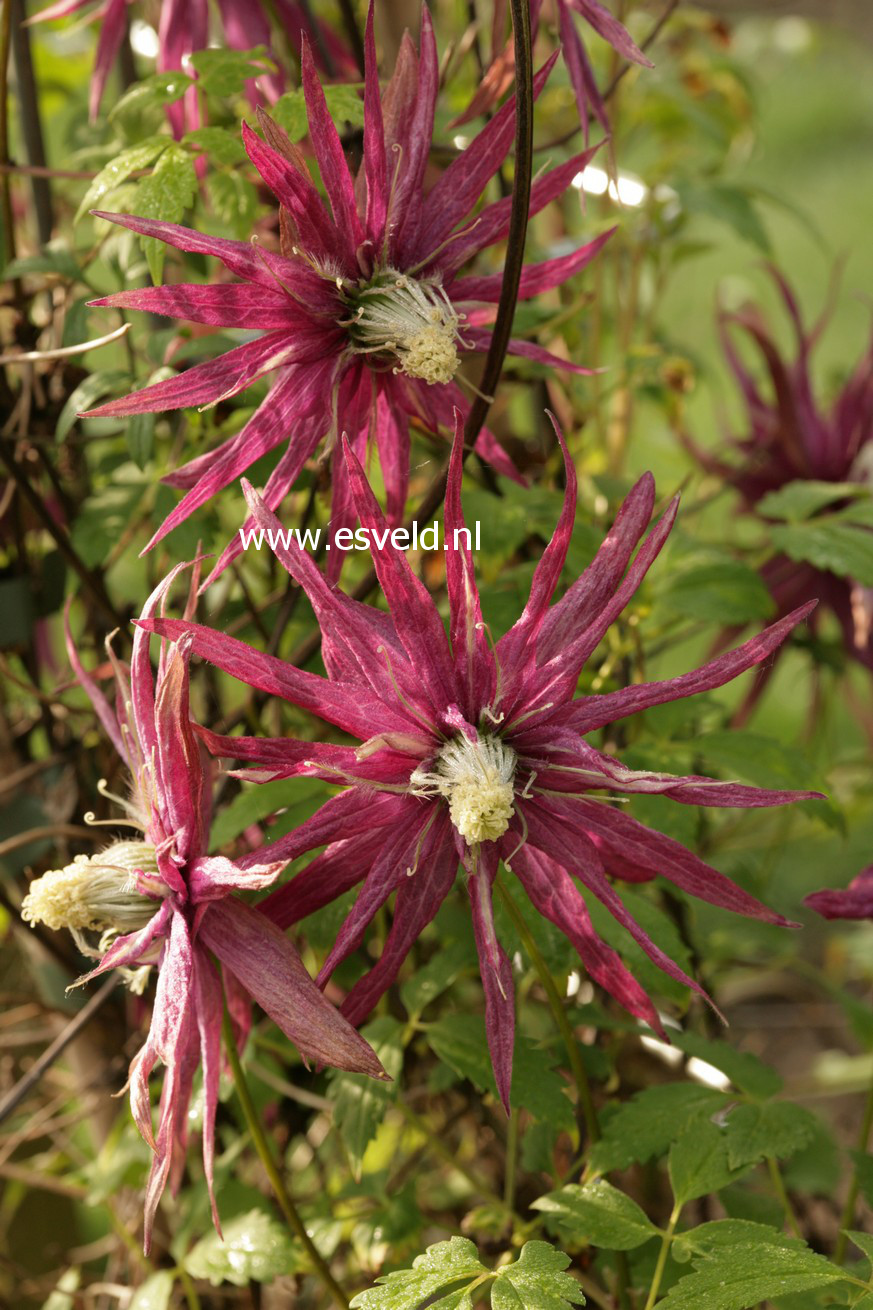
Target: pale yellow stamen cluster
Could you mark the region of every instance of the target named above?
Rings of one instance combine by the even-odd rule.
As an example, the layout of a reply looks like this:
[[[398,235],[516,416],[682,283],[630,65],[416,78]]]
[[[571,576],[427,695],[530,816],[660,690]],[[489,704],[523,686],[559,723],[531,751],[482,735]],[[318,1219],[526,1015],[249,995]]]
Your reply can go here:
[[[514,812],[514,780],[517,758],[513,749],[496,737],[480,734],[474,742],[461,734],[441,749],[431,770],[417,768],[410,778],[412,793],[422,795],[442,795],[448,800],[451,823],[470,845],[499,839],[506,831]]]
[[[430,383],[446,383],[452,380],[460,363],[457,348],[459,317],[439,282],[422,280],[389,270],[355,297],[354,315],[347,321],[353,352],[392,355],[398,360],[395,370]]]
[[[53,930],[67,929],[75,935],[87,931],[127,934],[145,926],[157,909],[155,901],[138,890],[134,875],[138,872],[153,876],[157,886],[157,868],[154,847],[139,841],[118,841],[94,856],[79,855],[65,868],[50,871],[32,883],[21,907],[22,918],[33,926],[40,921]]]

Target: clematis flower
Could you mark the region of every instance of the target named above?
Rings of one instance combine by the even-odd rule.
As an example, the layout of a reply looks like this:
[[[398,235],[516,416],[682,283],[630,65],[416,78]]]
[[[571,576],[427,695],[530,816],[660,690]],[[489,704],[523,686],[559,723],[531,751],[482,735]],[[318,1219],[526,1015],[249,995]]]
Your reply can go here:
[[[622,24],[599,0],[555,0],[561,50],[575,96],[585,139],[587,144],[591,117],[596,118],[606,133],[611,131],[605,101],[600,91],[583,42],[574,23],[574,14],[579,16],[620,55],[628,61],[649,68],[654,66],[632,39]],[[491,62],[467,109],[452,122],[456,127],[491,110],[512,85],[515,74],[514,40],[510,38],[501,48],[502,35],[506,27],[506,0],[498,0],[493,9]],[[532,39],[536,40],[543,0],[530,0]]]
[[[459,271],[474,254],[508,235],[509,197],[468,216],[513,143],[515,103],[506,104],[427,192],[425,182],[439,79],[434,29],[424,9],[420,56],[405,36],[393,78],[380,95],[371,10],[366,31],[364,162],[352,178],[307,45],[301,65],[312,145],[330,204],[328,212],[298,151],[264,115],[265,143],[244,123],[241,133],[250,158],[281,204],[282,254],[272,254],[244,243],[204,236],[181,226],[125,215],[100,215],[139,233],[155,237],[183,250],[217,256],[241,281],[235,284],[162,286],[113,294],[91,303],[138,309],[215,325],[257,329],[262,334],[210,362],[90,411],[93,416],[127,415],[195,405],[205,407],[238,393],[267,372],[277,373],[271,392],[239,433],[164,479],[188,492],[152,538],[151,547],[258,459],[284,441],[288,443],[263,492],[269,508],[277,508],[324,437],[331,451],[339,433],[346,432],[360,459],[371,441],[379,448],[390,522],[400,522],[408,490],[410,421],[432,431],[451,427],[453,409],[470,410],[455,377],[465,355],[488,349],[503,274],[462,277]],[[608,237],[606,233],[574,252],[525,268],[520,286],[523,298],[558,285],[589,263]],[[536,213],[565,189],[593,152],[587,151],[539,177],[533,186],[531,213]],[[332,533],[353,522],[348,476],[342,459],[333,461]],[[502,473],[518,474],[487,428],[478,437],[475,448]],[[510,352],[577,372],[587,372],[528,341],[512,341]],[[222,554],[210,581],[242,547],[238,539]],[[535,78],[538,93],[548,76],[550,63]]]
[[[706,469],[725,479],[739,491],[746,509],[753,513],[764,496],[799,478],[838,483],[870,481],[873,476],[873,341],[827,411],[817,403],[810,373],[810,354],[827,324],[827,310],[810,331],[805,328],[795,296],[783,276],[770,267],[795,334],[796,358],[785,359],[756,306],[720,315],[719,326],[726,357],[742,392],[747,414],[747,432],[730,443],[737,458],[729,463],[693,445],[692,449]],[[814,597],[833,612],[842,627],[845,651],[873,670],[873,590],[847,578],[777,555],[760,570],[781,615]],[[736,328],[750,338],[762,356],[769,379],[769,393],[764,391],[740,358],[730,332]],[[763,671],[756,690],[760,691],[767,674]]]
[[[397,975],[405,957],[454,884],[459,861],[464,867],[485,995],[486,1028],[499,1093],[508,1102],[514,1031],[511,966],[495,932],[491,891],[500,860],[514,873],[537,910],[567,935],[592,977],[631,1013],[661,1031],[654,1004],[617,955],[595,933],[582,890],[603,903],[661,970],[700,993],[702,988],[654,943],[625,907],[607,875],[639,881],[660,874],[687,893],[713,904],[777,924],[787,922],[684,847],[605,801],[634,794],[662,794],[681,804],[748,807],[780,805],[812,793],[774,791],[701,777],[634,771],[589,742],[594,731],[651,707],[718,687],[766,659],[810,609],[808,605],[701,669],[670,679],[574,699],[580,671],[630,600],[666,541],[676,514],[676,501],[644,538],[654,505],[654,480],[647,474],[633,488],[593,563],[556,604],[550,605],[569,548],[576,508],[576,479],[564,442],[567,492],[557,529],[535,570],[529,602],[515,625],[491,648],[486,633],[461,506],[463,436],[459,424],[453,446],[445,511],[446,565],[450,619],[448,637],[434,602],[400,550],[390,545],[388,525],[352,451],[346,453],[355,508],[374,545],[373,559],[390,613],[354,601],[331,587],[302,548],[276,549],[282,564],[305,591],[320,623],[327,679],[304,672],[205,626],[158,617],[143,626],[172,638],[248,684],[309,710],[362,742],[358,747],[279,739],[221,736],[199,729],[211,752],[244,761],[254,779],[315,776],[347,787],[294,832],[269,847],[270,858],[291,860],[323,845],[324,851],[258,906],[275,924],[285,928],[359,884],[363,884],[318,977],[321,984],[362,943],[375,914],[395,892],[393,921],[379,961],[350,990],[341,1009],[354,1024],[362,1021]],[[259,526],[276,528],[277,520],[247,485],[249,505]]]
[[[198,1063],[204,1080],[203,1161],[216,1229],[221,1230],[213,1188],[214,1131],[220,1076],[223,987],[240,1047],[248,1035],[250,998],[255,1000],[309,1060],[384,1077],[374,1052],[314,985],[286,934],[234,893],[264,889],[284,866],[258,850],[237,861],[207,854],[211,807],[209,762],[189,722],[188,691],[189,639],[162,649],[156,681],[152,674],[146,631],[137,629],[129,672],[108,648],[116,676],[116,711],[82,666],[67,627],[68,656],[107,733],[130,772],[131,793],[116,824],[140,832],[134,840],[115,840],[104,850],[33,881],[21,908],[24,920],[70,930],[85,953],[100,961],[81,983],[117,967],[141,987],[148,967],[157,968],[157,984],[149,1035],[129,1067],[130,1102],[137,1128],[155,1153],[145,1195],[145,1247],[148,1252],[156,1207],[168,1180],[174,1193],[180,1185],[187,1147],[189,1104]],[[159,1061],[165,1066],[156,1133],[153,1128],[148,1078]],[[142,611],[144,619],[154,615],[180,568],[176,568],[152,594]],[[194,585],[186,614],[193,612]]]
[[[101,21],[90,91],[89,110],[92,122],[96,120],[110,72],[114,66],[127,30],[127,8],[135,0],[109,0],[95,5],[92,0],[59,0],[28,20],[32,23],[69,17],[90,10],[90,19]],[[209,46],[209,7],[206,0],[162,0],[158,36],[157,72],[184,70],[187,56]],[[358,73],[350,54],[328,25],[320,21],[313,27],[304,7],[289,0],[275,0],[275,9],[294,50],[299,53],[305,35],[314,39],[316,56],[323,68],[328,60],[333,70],[354,78]],[[218,0],[218,14],[228,47],[241,51],[264,45],[275,63],[267,5],[237,0]],[[167,105],[167,115],[177,137],[200,122],[195,88],[182,101]],[[258,79],[258,87],[251,85],[249,93],[253,103],[261,103],[260,87],[268,101],[275,101],[286,87],[280,63],[278,71]]]
[[[846,889],[827,889],[808,895],[803,902],[827,919],[873,919],[873,863],[864,868],[850,883]]]

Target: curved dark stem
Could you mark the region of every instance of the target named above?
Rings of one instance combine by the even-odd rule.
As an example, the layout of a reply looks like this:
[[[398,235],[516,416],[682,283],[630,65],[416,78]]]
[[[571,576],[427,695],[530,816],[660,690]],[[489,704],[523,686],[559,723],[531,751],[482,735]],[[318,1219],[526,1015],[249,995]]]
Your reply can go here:
[[[362,76],[364,75],[365,62],[363,41],[354,10],[352,0],[339,0],[339,8],[346,34],[354,57]]]
[[[0,164],[11,164],[9,155],[8,117],[9,113],[9,62],[11,35],[11,0],[3,0],[0,22]],[[3,241],[3,262],[11,262],[15,257],[15,238],[10,177],[5,171],[0,178],[0,217],[4,234]],[[21,283],[15,282],[16,295]]]
[[[42,126],[31,53],[29,28],[24,26],[25,10],[23,0],[11,0],[10,9],[12,28],[11,38],[19,101],[21,106],[21,129],[28,161],[33,166],[44,167],[46,163]],[[31,182],[39,240],[43,246],[51,239],[54,225],[54,217],[50,183],[47,177],[35,175]]]
[[[336,70],[333,59],[325,41],[322,30],[313,14],[309,0],[301,0],[301,4],[311,36],[317,48],[328,79],[336,76]]]

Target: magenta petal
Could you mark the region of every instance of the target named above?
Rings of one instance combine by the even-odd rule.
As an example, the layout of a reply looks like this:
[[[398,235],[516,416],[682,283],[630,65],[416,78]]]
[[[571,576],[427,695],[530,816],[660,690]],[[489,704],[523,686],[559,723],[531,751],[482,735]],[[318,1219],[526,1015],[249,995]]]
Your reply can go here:
[[[495,663],[486,636],[467,529],[464,520],[461,498],[463,468],[464,428],[456,411],[455,432],[449,470],[444,512],[446,542],[451,547],[446,553],[446,576],[450,613],[450,636],[454,662],[459,684],[464,690],[464,708],[468,716],[474,715],[478,704],[491,702],[496,678]]]
[[[214,1189],[214,1159],[215,1121],[218,1103],[221,1063],[222,1000],[221,983],[213,964],[202,951],[196,951],[194,965],[194,989],[197,1024],[199,1033],[204,1098],[202,1140],[204,1171],[211,1205],[213,1221],[218,1234],[222,1235]]]
[[[655,67],[634,42],[625,28],[599,0],[569,0],[570,4],[579,12],[601,37],[605,40],[621,55],[628,60],[649,68]]]
[[[388,168],[385,146],[382,106],[374,30],[374,3],[369,0],[365,36],[364,133],[364,165],[367,193],[367,237],[375,243],[382,235],[387,211],[388,189]]]
[[[346,248],[349,271],[354,270],[354,252],[363,240],[364,234],[355,201],[354,187],[340,139],[328,109],[321,83],[315,67],[309,42],[304,40],[301,61],[302,83],[305,97],[311,143],[317,159],[322,180],[330,202],[335,225]]]
[[[534,264],[525,264],[522,271],[519,294],[520,299],[528,298],[562,285],[572,276],[590,263],[618,228],[612,227],[573,253]],[[455,280],[446,288],[454,303],[481,302],[496,303],[500,295],[503,279],[502,273],[480,277],[472,276]],[[462,335],[468,334],[466,327]]]
[[[177,284],[136,289],[105,296],[88,302],[90,306],[128,308],[215,326],[264,330],[297,330],[311,322],[311,317],[302,313],[299,306],[287,296],[276,290],[272,293],[262,285],[247,283],[219,283],[215,284]]]
[[[384,1077],[382,1066],[372,1050],[315,986],[290,941],[267,917],[241,901],[235,900],[232,905],[225,900],[212,903],[203,915],[199,930],[199,940],[231,969],[235,976],[262,1008],[297,1046],[304,1058],[342,1069]]]
[[[849,919],[853,920],[873,918],[873,863],[861,871],[852,881],[846,889],[826,889],[807,896],[803,903],[828,919]]]
[[[468,868],[468,891],[471,905],[473,926],[485,996],[485,1018],[486,1034],[498,1093],[506,1113],[510,1113],[510,1093],[512,1074],[515,1022],[514,986],[510,961],[497,940],[493,916],[492,887],[497,868],[498,856],[493,844],[481,847],[477,864]]]

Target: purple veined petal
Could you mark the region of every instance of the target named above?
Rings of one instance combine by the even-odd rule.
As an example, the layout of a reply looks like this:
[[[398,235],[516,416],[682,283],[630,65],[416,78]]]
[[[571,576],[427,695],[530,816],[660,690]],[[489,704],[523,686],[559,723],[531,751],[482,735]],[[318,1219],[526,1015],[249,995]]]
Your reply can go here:
[[[262,890],[272,884],[286,866],[284,861],[268,862],[243,869],[234,862],[221,855],[199,856],[189,863],[187,870],[189,894],[192,904],[200,904],[220,899],[235,891],[241,892]]]
[[[104,8],[95,58],[95,63],[89,98],[89,118],[92,123],[96,122],[100,105],[107,81],[119,51],[126,29],[126,0],[109,0]]]
[[[497,871],[498,855],[491,842],[481,848],[476,864],[468,863],[468,890],[471,906],[473,927],[485,997],[485,1023],[487,1040],[498,1093],[505,1111],[509,1115],[514,1045],[515,1017],[514,986],[510,961],[497,940],[493,916],[492,885]]]
[[[345,262],[349,271],[355,270],[355,253],[365,235],[357,210],[353,182],[338,133],[328,109],[323,89],[316,70],[309,41],[304,38],[301,59],[301,78],[305,98],[311,144],[317,160],[322,180],[330,202],[335,227],[344,247]]]
[[[497,643],[496,654],[501,664],[510,668],[532,661],[536,647],[536,639],[546,615],[565,562],[575,521],[577,500],[577,482],[575,469],[562,432],[554,416],[550,414],[550,419],[563,455],[566,487],[562,511],[551,539],[535,568],[529,598],[519,619]]]
[[[532,342],[512,338],[507,346],[507,354],[529,359],[535,362],[546,364],[557,369],[583,376],[589,376],[602,370],[592,369],[565,359]],[[484,352],[488,351],[492,336],[491,330],[477,327],[466,327],[463,334],[465,340],[472,349]]]
[[[444,513],[446,544],[450,547],[446,553],[446,577],[450,614],[450,638],[458,684],[462,691],[464,713],[471,719],[482,704],[490,704],[496,688],[496,667],[485,632],[471,549],[471,540],[464,518],[461,497],[463,472],[464,430],[459,413],[455,411],[455,432],[448,476]]]
[[[206,48],[208,41],[208,16],[206,0],[164,0],[160,10],[159,37],[157,72],[182,70],[187,56],[194,51]],[[179,138],[188,127],[195,127],[199,121],[199,108],[196,88],[191,87],[186,93],[182,101],[167,105],[167,114],[175,136]]]
[[[289,213],[300,237],[301,245],[312,255],[320,259],[338,261],[348,273],[348,243],[337,230],[317,190],[308,175],[276,151],[243,122],[242,127],[242,138],[247,154],[266,184]],[[321,294],[326,310],[339,305],[333,285],[323,280]],[[299,278],[300,261],[287,261]]]
[[[566,701],[573,695],[580,671],[607,631],[632,598],[665,544],[674,523],[678,507],[678,496],[671,503],[667,510],[646,538],[611,600],[604,607],[600,614],[560,653],[544,664],[540,664],[528,677],[525,702],[528,710],[542,704],[547,700],[557,702]],[[507,695],[507,715],[512,717],[516,706],[509,707]]]
[[[204,1169],[214,1225],[221,1238],[222,1232],[214,1188],[214,1165],[215,1121],[218,1103],[221,1066],[222,1001],[221,982],[216,970],[205,952],[196,949],[194,960],[194,999],[199,1037],[204,1099],[203,1110],[202,1144]]]
[[[28,26],[45,21],[51,21],[70,16],[86,8],[91,4],[93,0],[56,0],[56,3],[50,5],[27,18],[24,25]]]
[[[522,271],[519,295],[519,299],[529,298],[562,285],[571,277],[589,264],[618,229],[614,226],[572,253],[537,263],[525,265]],[[499,299],[503,278],[502,274],[457,278],[445,288],[454,305],[483,301],[496,304]],[[466,336],[467,328],[461,333]]]
[[[848,919],[853,920],[873,918],[873,863],[861,871],[845,889],[826,889],[807,895],[803,903],[827,919]]]
[[[583,697],[560,711],[561,724],[583,733],[587,733],[623,718],[661,704],[720,687],[768,658],[781,644],[795,627],[807,618],[817,604],[813,601],[802,606],[731,651],[709,662],[699,669],[664,681],[634,685],[602,695]]]
[[[563,58],[575,96],[585,143],[589,138],[589,111],[593,113],[604,130],[609,133],[609,121],[605,105],[583,43],[573,22],[567,0],[558,0],[559,33]]]
[[[97,966],[75,981],[77,985],[82,985],[115,968],[137,967],[155,952],[156,946],[165,936],[168,930],[172,911],[170,903],[166,900],[155,902],[155,914],[144,927],[133,933],[117,937],[112,943]]]
[[[390,530],[360,465],[346,441],[345,450],[354,498],[361,524],[369,530],[372,558],[381,585],[388,601],[396,632],[421,680],[423,690],[432,705],[438,708],[458,699],[455,676],[445,631],[433,600],[424,585],[414,574],[403,552],[391,545],[389,539]]]
[[[299,742],[292,739],[220,736],[198,726],[197,732],[212,754],[265,766],[262,781],[299,777],[321,778],[328,783],[359,778],[364,782],[405,786],[414,767],[433,752],[433,739],[416,738],[409,734],[386,734],[385,745],[377,746],[363,758],[355,748],[324,743]],[[414,750],[394,748],[393,739],[400,743],[418,747]]]
[[[369,925],[378,911],[415,866],[426,839],[429,824],[436,814],[435,802],[421,804],[420,800],[412,799],[404,810],[403,817],[387,836],[376,858],[369,869],[351,910],[344,921],[316,979],[319,986],[324,986],[337,966],[360,946]]]
[[[562,803],[537,801],[525,802],[524,811],[530,842],[579,879],[599,899],[620,925],[624,927],[657,967],[670,977],[688,987],[714,1006],[704,989],[690,977],[655,944],[627,910],[620,898],[606,879],[600,855],[587,830],[587,813],[585,828],[578,821],[572,825],[567,821],[570,809],[581,809],[583,803],[573,801],[569,807]],[[588,802],[586,810],[602,810],[603,806]],[[568,831],[573,833],[572,843],[566,839]],[[606,818],[611,819],[617,811],[610,811]],[[653,830],[642,828],[647,837]]]
[[[439,247],[455,226],[469,214],[490,179],[502,163],[513,141],[515,129],[515,97],[511,97],[497,112],[463,152],[446,169],[427,197],[427,218],[419,235],[417,257],[422,259]],[[536,74],[533,80],[534,98],[538,97],[546,82],[557,57],[556,51]]]
[[[159,412],[187,407],[207,406],[237,394],[267,372],[291,360],[299,348],[288,331],[278,331],[242,344],[214,359],[194,366],[175,377],[167,379],[82,413],[81,417],[107,417]]]
[[[633,553],[651,518],[655,497],[655,485],[651,473],[646,473],[635,485],[624,501],[608,534],[600,547],[594,560],[545,616],[537,647],[538,663],[547,662],[593,622],[618,587]]]
[[[601,37],[605,40],[625,59],[648,68],[655,67],[632,39],[625,28],[599,0],[568,0],[569,4],[579,12]]]
[[[369,787],[352,787],[325,802],[313,816],[287,835],[248,855],[242,856],[236,861],[241,868],[248,868],[250,864],[261,864],[266,860],[283,860],[289,862],[320,846],[325,846],[350,838],[356,838],[371,827],[393,826],[404,821],[411,805],[419,803],[406,796],[393,793],[374,793]],[[275,898],[279,898],[283,888],[279,888],[260,904],[267,905]]]
[[[220,259],[231,272],[247,281],[259,284],[271,293],[275,293],[277,280],[295,288],[302,274],[298,263],[264,249],[256,248],[250,243],[207,235],[181,225],[125,214],[94,210],[93,215],[129,229],[141,235],[155,238],[184,252],[204,255]],[[307,285],[311,285],[312,279],[307,277]]]
[[[349,692],[317,675],[297,669],[280,659],[260,652],[236,639],[201,625],[170,619],[157,618],[137,621],[141,628],[175,640],[189,632],[193,639],[192,651],[250,686],[289,701],[316,714],[362,740],[366,740],[373,735],[373,729],[405,731],[409,722],[399,714],[391,714],[382,703],[359,688]]]
[[[374,2],[369,0],[365,32],[364,125],[364,141],[363,156],[366,185],[366,236],[375,246],[382,240],[387,212],[388,186],[388,166],[386,156],[382,107],[374,30]]]
[[[381,1064],[372,1050],[315,986],[290,941],[266,916],[242,901],[235,899],[232,905],[225,899],[211,904],[203,915],[199,930],[199,940],[227,965],[252,997],[298,1048],[306,1059],[349,1071],[366,1073],[377,1078],[385,1078]]]
[[[86,672],[80,660],[71,632],[69,618],[72,596],[69,596],[64,607],[64,632],[67,654],[77,680],[86,692],[103,727],[121,759],[133,770],[133,761],[120,729],[117,717],[108,701],[93,678]]]
[[[470,404],[458,385],[452,382],[438,388],[410,379],[393,378],[392,384],[401,385],[405,383],[404,396],[409,411],[417,416],[428,431],[439,432],[442,427],[454,432],[454,414],[457,409],[465,423],[470,411]],[[503,449],[490,429],[483,426],[474,444],[475,453],[489,463],[494,470],[522,486],[527,486],[527,482],[508,455]]]
[[[390,524],[399,526],[402,522],[408,493],[410,458],[410,437],[408,416],[398,402],[396,390],[390,386],[379,386],[371,416],[371,432],[375,437],[378,450],[383,483],[385,487],[386,517]]]
[[[159,805],[167,832],[173,834],[175,851],[188,861],[203,853],[206,843],[206,833],[203,825],[205,780],[200,747],[190,722],[188,672],[191,651],[190,642],[183,638],[171,648],[156,687],[154,720],[157,739],[155,762],[159,794]]]
[[[542,806],[569,831],[589,839],[596,837],[600,851],[608,858],[613,849],[622,858],[662,876],[689,894],[720,908],[782,926],[793,926],[783,916],[770,909],[672,838],[645,826],[621,809],[579,799],[564,801],[551,799]]]
[[[449,817],[446,813],[439,816],[424,842],[420,853],[418,870],[400,883],[395,900],[391,927],[377,963],[352,988],[343,1002],[341,1011],[354,1026],[358,1026],[372,1011],[384,993],[396,978],[409,951],[424,929],[433,919],[453,885],[458,866],[458,858]]]
[[[508,234],[511,208],[511,197],[506,197],[487,206],[453,237],[451,242],[439,256],[437,262],[445,278],[461,267],[478,251],[506,238]],[[588,165],[600,148],[602,142],[589,148],[534,180],[531,191],[530,215],[534,216],[566,190],[576,176]],[[427,201],[430,205],[433,192]]]
[[[333,61],[336,76],[352,82],[359,77],[360,71],[354,56],[337,34],[329,22],[314,19],[308,7],[290,0],[275,0],[281,22],[296,53],[301,52],[304,33],[308,36],[313,46],[313,55],[320,70],[327,73],[321,54],[322,47]]]
[[[657,1032],[663,1032],[657,1010],[645,991],[623,963],[619,955],[600,938],[594,929],[583,897],[564,868],[558,863],[530,845],[525,845],[511,853],[518,843],[513,835],[501,843],[503,851],[512,858],[512,868],[537,911],[557,927],[576,949],[588,974],[599,985],[628,1012],[649,1025]]]
[[[164,537],[216,494],[236,480],[254,462],[289,436],[301,401],[301,382],[297,371],[287,370],[242,429],[238,437],[224,446],[223,452],[169,514],[141,553],[145,554],[156,546]],[[325,362],[310,371],[320,377],[322,384],[330,385],[337,362],[329,357]],[[297,449],[301,466],[312,452],[313,446],[311,439]],[[211,573],[203,590],[213,578]],[[214,364],[221,364],[221,356]]]
[[[87,303],[92,307],[115,307],[132,309],[214,326],[269,331],[295,331],[310,325],[312,319],[296,302],[276,288],[271,292],[261,284],[237,283],[177,284],[136,289],[101,297]]]
[[[400,266],[417,261],[420,248],[419,233],[426,206],[422,203],[425,175],[432,145],[436,105],[439,88],[439,60],[431,15],[426,5],[422,5],[417,87],[402,145],[403,150],[398,171],[392,209],[393,222],[387,235],[389,258],[395,258]]]

